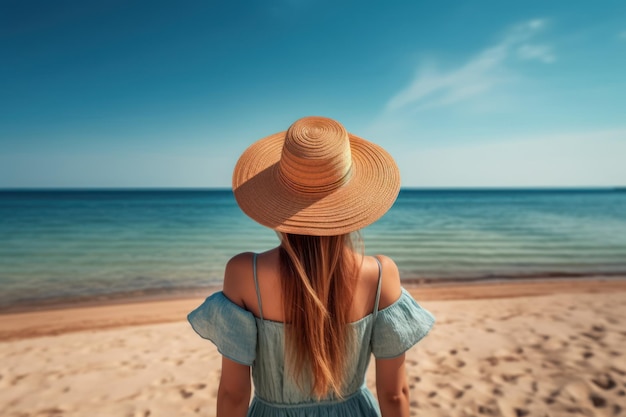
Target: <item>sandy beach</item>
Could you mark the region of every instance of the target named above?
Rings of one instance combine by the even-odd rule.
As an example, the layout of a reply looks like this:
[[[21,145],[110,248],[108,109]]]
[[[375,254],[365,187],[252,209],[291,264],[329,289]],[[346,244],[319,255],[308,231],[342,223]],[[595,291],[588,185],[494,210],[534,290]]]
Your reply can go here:
[[[407,353],[407,369],[411,394],[411,414],[418,416],[626,416],[626,279],[585,279],[572,281],[563,280],[418,287],[409,288],[414,297],[437,317],[437,323],[429,336]],[[212,344],[198,337],[184,320],[186,313],[202,301],[200,297],[169,300],[135,302],[0,315],[0,415],[4,417],[51,416],[213,416],[220,369],[220,356]],[[366,383],[374,391],[374,374],[371,366]]]

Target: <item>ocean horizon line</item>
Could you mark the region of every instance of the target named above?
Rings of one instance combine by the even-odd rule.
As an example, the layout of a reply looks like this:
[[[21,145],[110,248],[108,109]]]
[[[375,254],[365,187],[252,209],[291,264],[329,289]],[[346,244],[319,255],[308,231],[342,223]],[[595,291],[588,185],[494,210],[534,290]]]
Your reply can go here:
[[[232,191],[231,187],[160,187],[155,187],[0,187],[0,193],[5,192],[88,192],[96,191],[101,192],[128,192],[132,191],[136,192],[175,191],[218,191],[223,192]],[[443,191],[447,192],[454,191],[503,191],[507,192],[514,191],[615,191],[622,192],[626,191],[626,185],[624,186],[534,186],[502,187],[498,186],[472,187],[423,187],[411,186],[401,187],[400,191]]]

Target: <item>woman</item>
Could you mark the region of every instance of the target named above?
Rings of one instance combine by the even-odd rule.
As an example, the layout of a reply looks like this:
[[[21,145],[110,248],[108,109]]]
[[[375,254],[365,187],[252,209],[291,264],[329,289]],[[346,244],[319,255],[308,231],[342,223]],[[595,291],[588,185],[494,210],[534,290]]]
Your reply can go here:
[[[241,253],[226,264],[223,291],[214,294],[188,316],[189,321],[199,335],[214,342],[222,355],[222,370],[217,401],[217,416],[381,416],[409,416],[408,388],[404,365],[404,353],[428,333],[434,322],[433,316],[417,304],[401,286],[397,266],[386,256],[366,257],[354,246],[353,233],[377,220],[393,205],[399,191],[400,181],[397,166],[389,154],[378,146],[346,132],[342,125],[332,119],[309,117],[297,121],[286,131],[269,136],[254,143],[240,157],[233,174],[233,191],[240,208],[254,220],[276,231],[280,239],[279,247],[260,254]],[[378,404],[364,384],[364,377],[372,352],[375,357]],[[254,398],[250,404],[251,370],[255,389]]]

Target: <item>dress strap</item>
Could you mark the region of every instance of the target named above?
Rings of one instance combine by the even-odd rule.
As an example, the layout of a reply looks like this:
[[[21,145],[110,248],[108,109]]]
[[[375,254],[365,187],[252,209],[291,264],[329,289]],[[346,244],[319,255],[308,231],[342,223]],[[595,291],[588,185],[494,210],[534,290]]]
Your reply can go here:
[[[253,274],[255,285],[259,310],[259,312],[261,320],[263,320],[262,304],[261,300],[261,296],[258,283],[257,272],[257,253],[253,253]]]
[[[373,315],[375,318],[378,312],[379,302],[381,292],[382,274],[382,265],[380,261],[377,257],[374,257],[378,265],[379,272],[377,289],[375,303],[373,313]]]

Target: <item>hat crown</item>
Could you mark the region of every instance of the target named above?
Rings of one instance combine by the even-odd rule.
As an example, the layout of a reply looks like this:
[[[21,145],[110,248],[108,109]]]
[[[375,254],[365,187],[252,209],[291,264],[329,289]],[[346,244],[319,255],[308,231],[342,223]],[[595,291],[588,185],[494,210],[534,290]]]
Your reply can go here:
[[[352,162],[349,136],[345,128],[338,122],[329,118],[317,117],[308,117],[299,120],[292,124],[287,131],[279,164],[279,175],[284,184],[295,192],[308,194],[325,193],[331,192],[345,184],[350,178]]]

